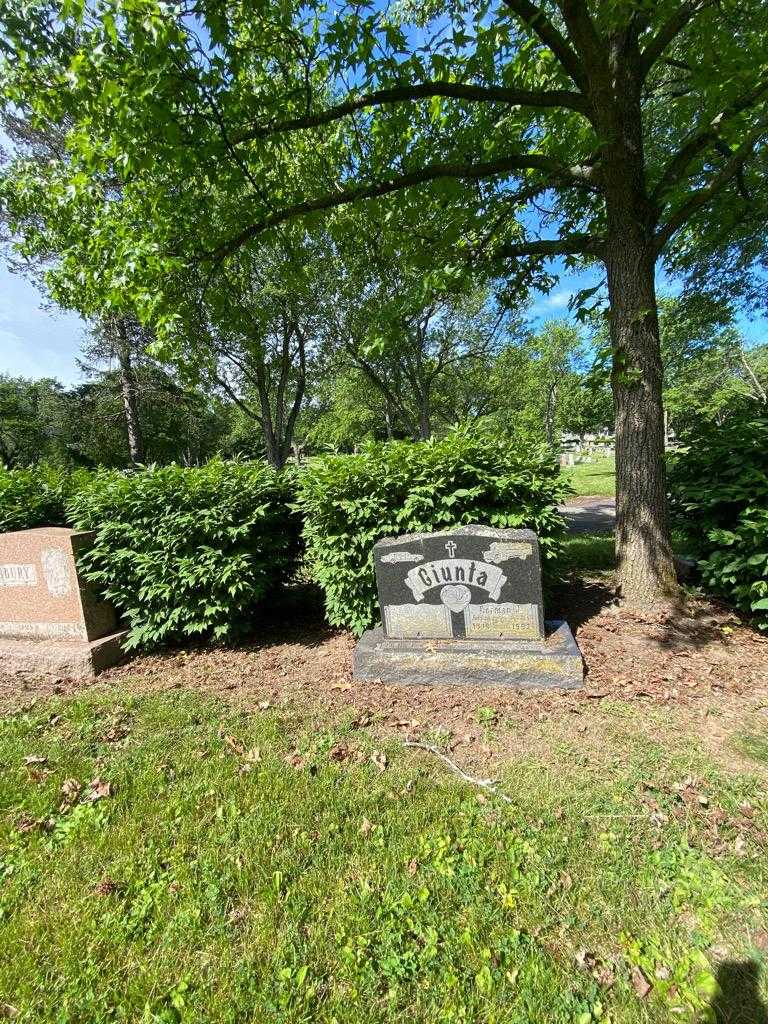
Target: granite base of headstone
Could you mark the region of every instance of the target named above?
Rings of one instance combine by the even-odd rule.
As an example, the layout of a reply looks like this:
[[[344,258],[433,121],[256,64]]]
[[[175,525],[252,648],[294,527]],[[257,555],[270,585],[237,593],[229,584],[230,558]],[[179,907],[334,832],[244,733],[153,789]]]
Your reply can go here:
[[[540,556],[537,535],[529,530],[503,530],[474,524],[444,533],[412,534],[378,541],[374,549],[376,578],[383,626],[365,632],[356,646],[352,673],[357,680],[420,685],[448,684],[526,688],[575,688],[583,685],[583,659],[567,622],[544,620]]]
[[[128,632],[118,628],[113,607],[97,598],[87,583],[78,576],[76,555],[92,542],[93,533],[63,528],[45,527],[36,529],[0,534],[0,674],[39,677],[86,678],[117,662],[123,655],[122,643]]]

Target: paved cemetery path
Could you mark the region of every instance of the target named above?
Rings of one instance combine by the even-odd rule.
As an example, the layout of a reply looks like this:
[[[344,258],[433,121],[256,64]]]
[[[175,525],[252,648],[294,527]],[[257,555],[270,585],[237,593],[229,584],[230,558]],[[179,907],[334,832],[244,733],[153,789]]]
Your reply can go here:
[[[567,500],[567,502],[559,507],[568,525],[569,532],[573,534],[594,533],[608,533],[613,531],[615,527],[615,498],[606,496],[577,496]]]

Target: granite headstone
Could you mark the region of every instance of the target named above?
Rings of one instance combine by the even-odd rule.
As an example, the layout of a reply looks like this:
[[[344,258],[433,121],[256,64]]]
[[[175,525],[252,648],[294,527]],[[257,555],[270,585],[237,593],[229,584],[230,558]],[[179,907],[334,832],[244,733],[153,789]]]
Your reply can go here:
[[[127,632],[118,628],[114,611],[110,605],[100,600],[77,573],[76,556],[91,543],[93,534],[65,528],[44,527],[0,534],[0,673],[79,677],[91,675],[122,657],[121,643]]]
[[[446,682],[497,685],[574,687],[583,682],[583,661],[566,622],[545,623],[538,537],[530,530],[501,530],[476,524],[446,532],[414,534],[380,540],[373,548],[382,626],[363,635],[356,648],[354,664],[355,678],[424,684]]]

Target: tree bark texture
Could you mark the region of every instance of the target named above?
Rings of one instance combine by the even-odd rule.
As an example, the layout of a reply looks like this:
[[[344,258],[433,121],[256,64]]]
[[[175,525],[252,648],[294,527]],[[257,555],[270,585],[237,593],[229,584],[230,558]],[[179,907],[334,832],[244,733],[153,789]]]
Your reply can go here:
[[[624,244],[608,258],[608,277],[611,306],[611,334],[614,357],[612,378],[616,421],[616,544],[619,588],[622,598],[637,606],[650,606],[674,598],[677,588],[668,524],[664,454],[664,414],[662,402],[662,368],[658,332],[653,261],[636,247]]]
[[[118,350],[117,354],[120,376],[121,391],[125,420],[130,459],[133,465],[143,464],[144,460],[144,453],[138,411],[138,397],[135,373],[131,356],[129,339],[124,325],[122,321],[118,324]]]
[[[617,582],[621,598],[627,605],[644,608],[672,602],[678,594],[668,519],[664,455],[663,377],[655,285],[657,211],[649,200],[646,182],[641,99],[642,75],[636,44],[614,61],[608,73],[595,72],[593,102],[598,115],[598,128],[607,140],[602,171],[607,230],[604,256],[608,287],[616,441],[616,532]]]

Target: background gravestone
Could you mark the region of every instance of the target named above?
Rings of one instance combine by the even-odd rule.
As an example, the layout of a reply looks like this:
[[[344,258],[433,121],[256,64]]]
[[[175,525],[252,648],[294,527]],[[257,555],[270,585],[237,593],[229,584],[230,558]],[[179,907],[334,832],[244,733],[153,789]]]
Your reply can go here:
[[[114,611],[110,605],[98,599],[89,586],[78,577],[75,556],[91,543],[93,534],[64,528],[47,527],[0,534],[0,673],[79,677],[89,676],[122,657],[121,643],[128,631],[118,629]]]
[[[415,534],[381,540],[374,547],[374,560],[383,627],[365,632],[355,651],[354,672],[356,678],[397,682],[439,683],[446,682],[500,685],[573,687],[583,683],[583,660],[566,622],[545,623],[538,538],[531,530],[500,530],[476,524],[447,532]]]

